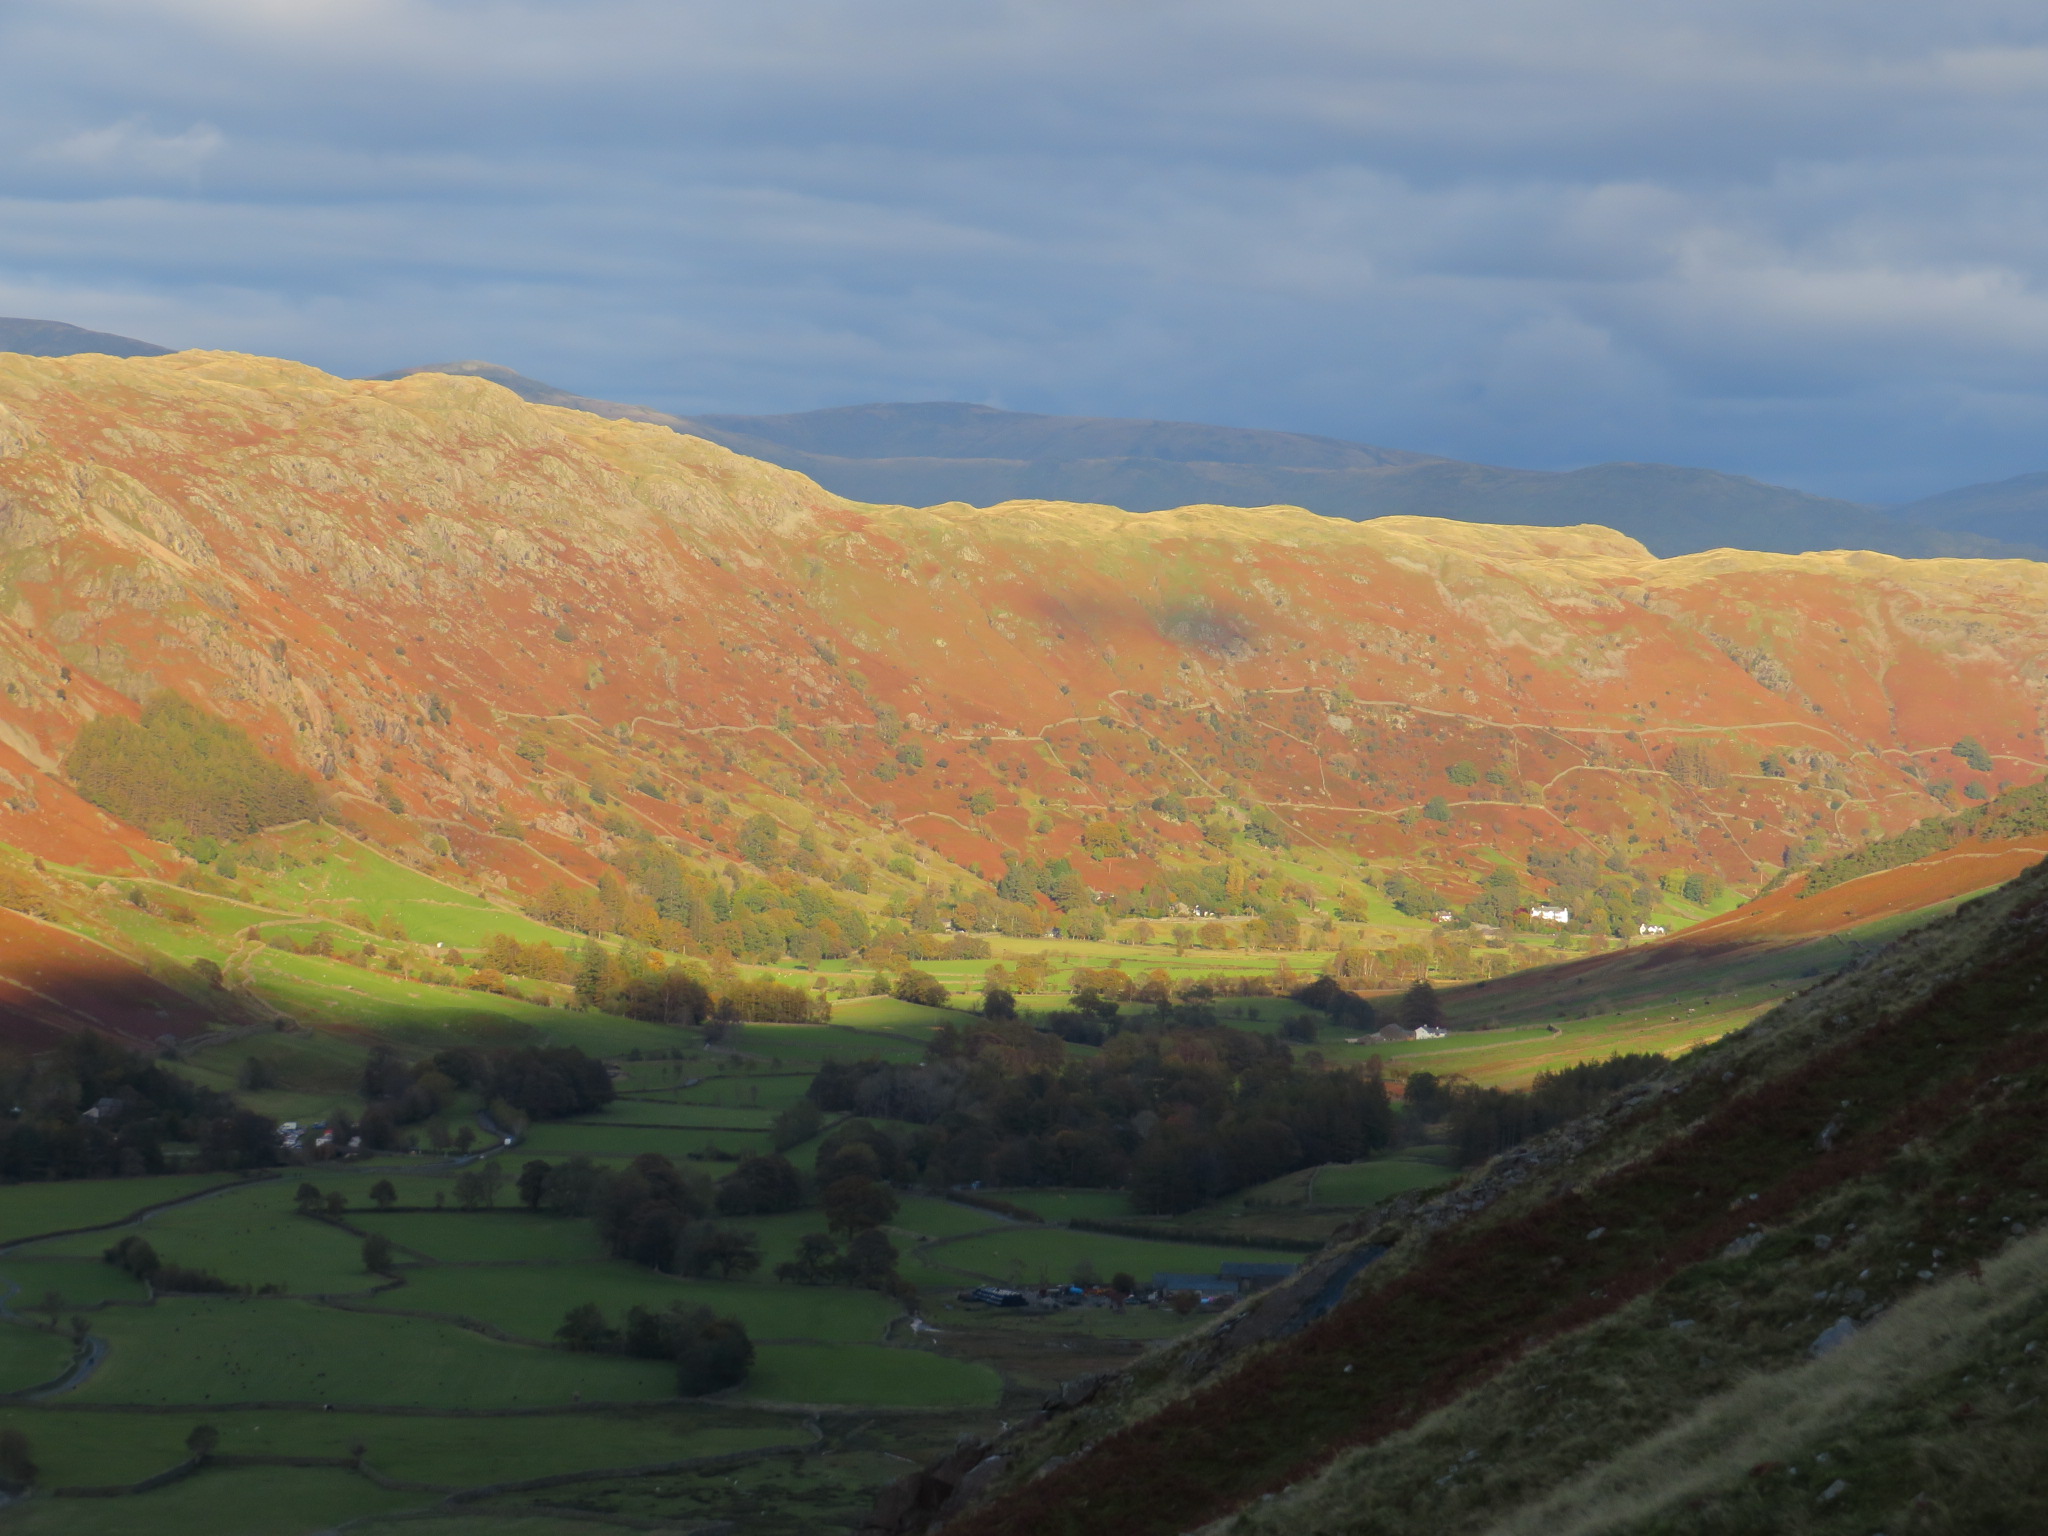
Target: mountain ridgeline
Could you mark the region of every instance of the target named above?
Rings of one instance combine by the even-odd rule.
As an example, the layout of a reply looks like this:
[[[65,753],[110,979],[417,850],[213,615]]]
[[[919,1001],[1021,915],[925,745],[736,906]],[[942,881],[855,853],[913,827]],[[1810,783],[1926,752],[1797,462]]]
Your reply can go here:
[[[1143,513],[1191,505],[1292,506],[1352,520],[1421,515],[1483,523],[1557,527],[1591,523],[1618,529],[1663,557],[1727,547],[1782,552],[1863,548],[1907,557],[2040,558],[2048,555],[2048,482],[1998,501],[1995,533],[1977,525],[1971,492],[1957,492],[1953,507],[1890,511],[1711,470],[1645,463],[1609,463],[1568,471],[1533,471],[1478,464],[1304,434],[1157,421],[1039,415],[955,402],[864,405],[777,416],[703,415],[684,417],[572,394],[492,364],[467,360],[399,372],[435,371],[490,378],[533,401],[670,426],[803,473],[836,493],[863,501],[910,505],[1048,500],[1109,505]]]
[[[554,923],[671,943],[675,923],[750,959],[800,944],[841,955],[887,912],[935,943],[948,928],[1084,936],[1121,917],[1252,916],[1282,944],[1375,912],[1483,911],[1491,922],[1564,887],[1582,894],[1579,927],[1627,938],[1664,890],[1741,890],[2036,778],[2048,699],[2048,566],[1728,552],[1663,561],[1616,533],[1197,507],[1147,516],[1048,502],[916,510],[851,503],[792,473],[657,425],[531,405],[487,380],[426,373],[380,383],[226,353],[0,360],[0,480],[9,605],[0,619],[0,839],[71,864],[126,870],[156,836],[261,825],[323,807],[359,837],[427,868],[487,881]],[[148,791],[131,770],[168,752]]]

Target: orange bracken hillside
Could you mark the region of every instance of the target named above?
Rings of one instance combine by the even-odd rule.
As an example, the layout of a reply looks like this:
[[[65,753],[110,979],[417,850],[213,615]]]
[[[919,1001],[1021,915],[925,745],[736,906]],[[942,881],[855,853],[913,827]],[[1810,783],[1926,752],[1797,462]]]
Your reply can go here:
[[[1047,502],[915,510],[852,504],[795,475],[659,427],[529,404],[483,380],[434,375],[366,383],[258,357],[188,353],[141,359],[0,357],[0,841],[71,864],[133,870],[155,846],[78,799],[59,766],[84,723],[173,687],[317,777],[363,834],[422,864],[451,854],[516,891],[597,872],[615,831],[562,781],[590,783],[686,849],[728,858],[751,810],[843,832],[888,825],[993,878],[1006,851],[1067,855],[1098,892],[1138,888],[1158,866],[1202,856],[1201,815],[1267,810],[1293,839],[1470,890],[1495,856],[1578,844],[1758,886],[1792,848],[1842,847],[1942,810],[1934,785],[2026,783],[2041,774],[2048,661],[2048,567],[2028,563],[1715,553],[1661,562],[1609,530],[1495,528],[1398,517],[1360,525],[1288,509],[1191,508],[1144,516]],[[1984,743],[1992,771],[1967,770],[1947,750],[1964,734]]]

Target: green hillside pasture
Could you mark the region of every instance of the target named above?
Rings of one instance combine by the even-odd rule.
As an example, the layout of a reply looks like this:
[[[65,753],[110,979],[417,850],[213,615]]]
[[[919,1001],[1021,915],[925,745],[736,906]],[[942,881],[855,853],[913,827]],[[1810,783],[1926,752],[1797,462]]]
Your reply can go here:
[[[291,839],[292,852],[309,861],[302,867],[260,877],[262,890],[277,905],[336,917],[366,915],[379,923],[396,917],[412,942],[442,942],[467,948],[481,946],[493,933],[506,933],[524,942],[547,941],[562,949],[580,943],[579,936],[555,930],[391,860],[330,828],[311,829]]]
[[[144,1237],[165,1262],[213,1272],[232,1283],[256,1286],[275,1282],[299,1294],[348,1293],[367,1289],[382,1282],[362,1269],[359,1239],[327,1223],[295,1215],[291,1203],[291,1187],[283,1180],[268,1183],[164,1210],[121,1230]],[[97,1232],[33,1245],[31,1256],[96,1258],[117,1235]]]
[[[887,1324],[902,1308],[875,1292],[844,1287],[801,1286],[769,1280],[741,1281],[693,1280],[664,1275],[619,1260],[602,1260],[589,1263],[479,1268],[436,1267],[409,1271],[406,1286],[381,1294],[374,1304],[383,1309],[468,1316],[529,1340],[550,1342],[568,1310],[584,1302],[594,1302],[616,1324],[635,1304],[655,1311],[677,1302],[739,1317],[754,1340],[800,1340],[841,1343],[880,1342]]]
[[[680,1164],[693,1155],[715,1150],[740,1156],[773,1150],[768,1131],[710,1130],[675,1128],[640,1128],[594,1120],[535,1123],[509,1155],[519,1160],[534,1158],[549,1160],[575,1156],[630,1158],[645,1152],[657,1152]],[[714,1160],[705,1160],[704,1167],[709,1177],[721,1177],[731,1169]]]
[[[709,1408],[452,1418],[258,1409],[210,1415],[224,1455],[347,1456],[357,1444],[368,1447],[367,1464],[388,1477],[452,1487],[473,1487],[514,1476],[537,1477],[587,1470],[645,1465],[782,1445],[809,1446],[812,1437],[802,1426],[756,1413]],[[76,1414],[26,1407],[0,1409],[0,1427],[19,1428],[31,1438],[47,1487],[136,1482],[183,1461],[190,1417],[145,1412]],[[202,1479],[218,1488],[243,1472],[226,1468]],[[101,1510],[130,1505],[99,1503]]]
[[[941,1025],[968,1023],[975,1017],[972,1013],[950,1008],[934,1008],[889,997],[868,997],[834,1002],[833,1023],[840,1026],[867,1029],[885,1029],[924,1038]]]
[[[1033,1212],[1048,1223],[1061,1223],[1077,1218],[1103,1220],[1133,1220],[1128,1194],[1121,1190],[1016,1188],[983,1190],[979,1192]],[[991,1225],[1003,1219],[990,1213],[983,1213],[983,1225]]]
[[[677,1045],[677,1032],[663,1026],[591,1011],[557,1009],[492,994],[430,985],[316,956],[266,949],[251,962],[250,983],[268,1002],[305,1022],[341,1028],[368,1028],[429,1050],[452,1044],[491,1045],[547,1042],[578,1046],[594,1055],[616,1055],[634,1049],[665,1052]]]
[[[945,1199],[926,1196],[908,1195],[900,1198],[898,1215],[893,1225],[896,1229],[925,1238],[951,1237],[1002,1225],[1005,1219],[993,1213]]]
[[[347,1220],[367,1232],[382,1231],[395,1243],[447,1264],[530,1262],[553,1264],[594,1260],[604,1256],[592,1221],[585,1218],[518,1213],[502,1210],[498,1213],[414,1212],[379,1215],[369,1211],[351,1211]],[[508,1194],[500,1193],[501,1208],[509,1204]]]
[[[268,1401],[447,1408],[566,1407],[578,1392],[588,1401],[630,1401],[669,1398],[676,1391],[673,1366],[500,1342],[450,1324],[332,1308],[292,1300],[232,1301],[162,1298],[148,1309],[111,1309],[94,1316],[94,1331],[110,1340],[104,1363],[67,1401],[101,1404],[207,1404]]]
[[[758,1350],[755,1368],[740,1391],[744,1400],[898,1407],[991,1407],[1000,1399],[1002,1380],[993,1369],[921,1349],[866,1345],[765,1344]]]
[[[1315,1206],[1366,1207],[1398,1194],[1449,1182],[1456,1172],[1440,1162],[1428,1158],[1395,1156],[1345,1164],[1328,1165],[1317,1171],[1312,1189]]]
[[[187,1196],[207,1189],[231,1187],[241,1181],[231,1175],[199,1174],[116,1179],[39,1182],[0,1186],[0,1243],[10,1243],[45,1233],[120,1221],[149,1206]]]
[[[9,1536],[302,1536],[311,1528],[327,1529],[363,1517],[419,1507],[424,1497],[418,1492],[388,1491],[342,1469],[249,1468],[209,1471],[140,1497],[105,1499],[35,1499],[9,1511]]]
[[[188,1050],[185,1059],[168,1064],[171,1071],[203,1087],[234,1094],[240,1103],[275,1120],[318,1120],[341,1108],[359,1117],[364,1105],[359,1093],[362,1067],[370,1051],[360,1038],[333,1033],[274,1032]],[[278,1086],[252,1092],[238,1087],[245,1060],[260,1060]]]
[[[922,1035],[912,1039],[872,1028],[832,1025],[748,1024],[744,1028],[738,1048],[753,1055],[770,1057],[778,1062],[840,1060],[857,1060],[873,1057],[889,1062],[914,1063],[923,1059],[925,1046]]]
[[[198,921],[191,923],[174,922],[121,901],[108,902],[97,915],[98,920],[134,943],[150,947],[184,964],[201,957],[222,961],[237,944],[240,934],[251,925],[280,921],[284,914],[258,907],[213,897],[156,882],[138,882],[147,899],[166,905],[176,903],[189,909]],[[337,942],[344,931],[336,928]]]
[[[0,1392],[17,1392],[44,1384],[63,1374],[73,1360],[73,1345],[67,1337],[20,1323],[0,1323]]]
[[[1019,1227],[936,1245],[928,1251],[929,1261],[1003,1282],[1021,1284],[1066,1283],[1085,1259],[1103,1280],[1118,1272],[1127,1272],[1144,1284],[1158,1272],[1212,1275],[1224,1261],[1283,1262],[1289,1257],[1268,1249],[1137,1239],[1062,1228]]]
[[[61,1312],[113,1301],[141,1302],[147,1299],[146,1289],[123,1270],[94,1258],[63,1258],[41,1259],[30,1256],[10,1257],[0,1261],[0,1291],[6,1292],[6,1305],[17,1313],[44,1308],[45,1299],[53,1292],[62,1298]]]
[[[1705,1010],[1672,1021],[1669,1008],[1562,1022],[1557,1032],[1529,1027],[1453,1033],[1442,1039],[1355,1046],[1325,1044],[1322,1048],[1330,1060],[1359,1061],[1378,1055],[1392,1077],[1421,1069],[1439,1074],[1458,1073],[1485,1087],[1526,1087],[1537,1074],[1619,1054],[1646,1052],[1676,1057],[1748,1024],[1766,1005],[1742,1001],[1725,1009]]]

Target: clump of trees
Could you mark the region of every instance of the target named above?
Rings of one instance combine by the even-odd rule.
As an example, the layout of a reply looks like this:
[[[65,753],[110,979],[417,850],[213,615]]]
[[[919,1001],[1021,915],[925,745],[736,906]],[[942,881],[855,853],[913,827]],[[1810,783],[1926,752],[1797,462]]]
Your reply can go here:
[[[269,826],[317,816],[318,795],[309,781],[269,759],[240,728],[210,716],[171,692],[156,694],[136,720],[109,714],[86,724],[66,759],[65,770],[83,797],[119,818],[159,836],[239,838]]]
[[[1909,830],[1874,841],[1808,869],[1802,894],[1811,895],[1860,876],[1900,866],[1974,838],[1989,841],[2034,835],[2048,830],[2048,780],[2003,794],[1987,804],[1952,816],[1928,818]]]
[[[586,1302],[568,1311],[555,1337],[571,1350],[619,1355],[639,1359],[675,1362],[678,1395],[696,1396],[734,1386],[745,1380],[755,1359],[755,1347],[737,1318],[715,1314],[708,1308],[673,1303],[658,1312],[637,1305],[628,1310],[622,1327],[612,1327],[596,1304]]]
[[[149,1175],[166,1171],[165,1142],[197,1143],[197,1165],[206,1171],[269,1167],[281,1160],[274,1121],[239,1107],[227,1095],[193,1085],[146,1058],[93,1034],[68,1035],[45,1053],[0,1058],[0,1094],[21,1112],[0,1122],[0,1181]]]
[[[1138,1210],[1173,1214],[1312,1163],[1354,1160],[1391,1143],[1393,1122],[1385,1087],[1375,1071],[1302,1066],[1284,1042],[1193,1020],[1205,1010],[1178,1005],[1165,1017],[1132,1019],[1089,1060],[1066,1062],[1058,1039],[1024,1024],[985,1019],[936,1031],[921,1067],[876,1061],[828,1063],[815,1076],[808,1095],[822,1107],[915,1124],[901,1138],[863,1119],[838,1126],[819,1153],[817,1178],[828,1192],[840,1177],[933,1183],[1129,1187]]]
[[[612,1101],[616,1092],[602,1061],[573,1046],[449,1047],[409,1064],[387,1047],[374,1047],[362,1071],[361,1092],[369,1106],[356,1130],[366,1147],[381,1149],[398,1146],[400,1129],[439,1114],[459,1091],[475,1090],[496,1110],[533,1120],[561,1118],[590,1112]]]
[[[101,1259],[149,1286],[158,1293],[207,1294],[245,1294],[249,1288],[235,1285],[208,1271],[189,1268],[163,1261],[148,1242],[136,1234],[128,1234],[104,1251]]]
[[[558,1165],[535,1159],[525,1164],[516,1181],[519,1198],[530,1209],[593,1219],[601,1240],[613,1255],[665,1272],[701,1277],[731,1278],[753,1273],[762,1262],[754,1235],[710,1219],[719,1197],[701,1175],[687,1175],[661,1153],[641,1153],[623,1170],[606,1170],[579,1156]],[[743,1161],[745,1198],[735,1196],[731,1204],[745,1204],[758,1197],[779,1198],[794,1170],[780,1158]],[[781,1164],[765,1169],[747,1163]]]
[[[1460,1167],[1471,1167],[1511,1147],[1595,1109],[1616,1092],[1655,1073],[1669,1063],[1661,1054],[1627,1054],[1539,1074],[1527,1091],[1479,1087],[1457,1076],[1415,1072],[1406,1079],[1404,1093],[1407,1108],[1417,1127],[1441,1124]]]

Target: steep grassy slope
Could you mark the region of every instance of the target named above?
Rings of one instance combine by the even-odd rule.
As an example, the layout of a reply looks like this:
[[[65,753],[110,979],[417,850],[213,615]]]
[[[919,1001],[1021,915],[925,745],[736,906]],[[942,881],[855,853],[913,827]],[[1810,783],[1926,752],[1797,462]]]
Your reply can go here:
[[[2037,1335],[2048,1243],[2030,1234],[2048,1203],[2048,871],[2038,867],[1809,990],[1597,1115],[1511,1153],[1439,1198],[1401,1200],[1372,1217],[1348,1298],[1319,1321],[1308,1304],[1342,1278],[1341,1257],[1212,1329],[1005,1442],[968,1488],[997,1494],[947,1514],[949,1533],[1184,1531],[1220,1517],[1230,1533],[1538,1530],[2031,1530],[2048,1507],[2048,1465],[2039,1458]],[[877,1528],[913,1529],[899,1495]]]

